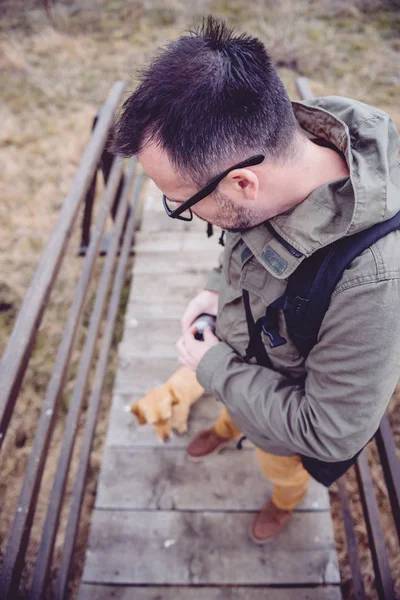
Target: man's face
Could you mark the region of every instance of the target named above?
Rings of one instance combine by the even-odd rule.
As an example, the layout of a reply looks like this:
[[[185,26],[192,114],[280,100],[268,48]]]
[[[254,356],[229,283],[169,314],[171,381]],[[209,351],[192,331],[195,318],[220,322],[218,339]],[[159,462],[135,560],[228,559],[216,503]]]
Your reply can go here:
[[[238,231],[252,227],[263,220],[256,209],[246,203],[242,203],[217,188],[213,194],[201,200],[192,207],[192,211],[201,219],[229,231]],[[156,185],[166,196],[171,207],[176,207],[200,190],[182,180],[172,166],[166,153],[154,144],[148,144],[138,156],[139,161],[147,175],[153,180]]]

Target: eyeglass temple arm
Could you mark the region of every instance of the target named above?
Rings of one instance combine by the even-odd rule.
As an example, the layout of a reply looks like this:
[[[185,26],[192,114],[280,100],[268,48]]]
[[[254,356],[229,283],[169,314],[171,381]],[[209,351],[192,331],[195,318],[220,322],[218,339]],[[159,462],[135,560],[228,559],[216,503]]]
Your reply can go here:
[[[211,181],[208,185],[195,195],[189,200],[183,204],[173,212],[174,216],[178,216],[183,212],[190,208],[195,204],[201,199],[207,196],[212,193],[219,183],[227,174],[233,170],[249,166],[254,166],[261,163],[265,159],[264,155],[258,155],[243,161],[227,169]]]

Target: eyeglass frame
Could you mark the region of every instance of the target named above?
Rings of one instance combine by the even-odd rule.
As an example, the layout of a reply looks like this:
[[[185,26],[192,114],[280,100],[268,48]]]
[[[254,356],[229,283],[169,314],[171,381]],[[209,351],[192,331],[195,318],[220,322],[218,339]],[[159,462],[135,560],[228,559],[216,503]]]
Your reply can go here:
[[[258,165],[262,163],[265,157],[264,155],[257,155],[240,162],[229,168],[216,177],[207,185],[187,200],[182,203],[179,207],[173,210],[170,209],[167,204],[167,198],[165,194],[163,194],[163,206],[168,216],[174,219],[176,218],[185,221],[191,221],[193,218],[193,214],[190,208],[201,200],[208,196],[213,192],[224,177],[230,172],[235,169]],[[180,215],[188,209],[191,215],[187,218]]]

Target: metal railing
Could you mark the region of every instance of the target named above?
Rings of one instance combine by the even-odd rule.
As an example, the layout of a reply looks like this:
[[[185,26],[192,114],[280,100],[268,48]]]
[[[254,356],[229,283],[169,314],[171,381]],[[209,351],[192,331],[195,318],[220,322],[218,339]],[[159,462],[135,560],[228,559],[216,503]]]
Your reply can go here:
[[[30,599],[43,598],[51,565],[57,531],[84,398],[88,393],[89,377],[95,359],[97,344],[100,338],[100,348],[89,399],[78,470],[75,478],[66,533],[56,585],[56,598],[64,598],[79,524],[86,477],[110,348],[129,256],[132,246],[138,202],[143,181],[142,173],[136,174],[136,159],[115,159],[107,151],[107,144],[115,113],[124,88],[123,82],[116,82],[95,120],[91,136],[83,155],[69,194],[66,199],[24,300],[0,364],[0,448],[6,434],[32,353],[39,328],[66,253],[79,210],[84,207],[83,245],[85,257],[51,375],[30,454],[16,511],[8,540],[0,578],[0,598],[9,599],[16,597],[49,448],[71,364],[71,357],[77,345],[78,333],[88,298],[88,292],[99,257],[107,220],[111,215],[115,224],[108,238],[108,246],[75,381],[72,397],[68,410],[61,448],[34,570]],[[91,232],[91,216],[95,195],[97,170],[103,170],[105,188],[94,226]]]

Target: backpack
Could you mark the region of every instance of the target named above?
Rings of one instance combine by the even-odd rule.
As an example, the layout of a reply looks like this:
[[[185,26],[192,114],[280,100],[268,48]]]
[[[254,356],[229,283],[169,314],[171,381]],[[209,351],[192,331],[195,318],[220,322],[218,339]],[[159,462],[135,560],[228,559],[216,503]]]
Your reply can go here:
[[[279,333],[278,320],[278,310],[283,310],[288,332],[301,355],[306,358],[317,341],[319,329],[330,303],[331,296],[344,271],[356,257],[382,237],[400,228],[400,211],[390,219],[351,236],[345,237],[319,250],[303,261],[289,278],[284,296],[280,297],[267,307],[266,314],[255,323],[251,313],[248,291],[242,290],[250,341],[246,352],[245,361],[255,356],[258,364],[271,367],[271,363],[261,338],[261,329],[270,338],[270,347],[276,347],[287,342]],[[356,460],[362,449],[355,456],[348,460],[328,463],[317,459],[301,455],[303,465],[312,477],[327,487],[345,473]],[[275,232],[268,222],[268,228],[277,240],[298,257],[302,255]]]

